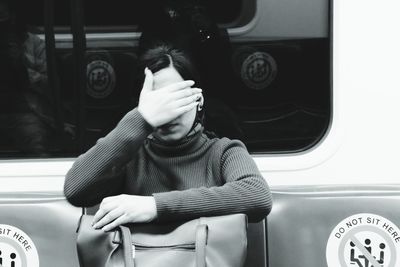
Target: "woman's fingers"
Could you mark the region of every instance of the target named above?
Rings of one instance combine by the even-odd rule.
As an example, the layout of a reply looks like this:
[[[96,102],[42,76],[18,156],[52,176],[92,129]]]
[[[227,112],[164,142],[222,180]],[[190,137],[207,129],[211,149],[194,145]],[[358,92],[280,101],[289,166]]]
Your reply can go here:
[[[168,100],[167,100],[171,105],[173,107],[180,107],[184,105],[188,104],[194,101],[195,101],[201,97],[202,90],[198,88],[188,88],[185,90],[183,90],[172,93],[167,96]]]
[[[117,208],[110,211],[101,218],[97,223],[92,226],[96,229],[98,229],[104,227],[104,226],[109,224],[114,221],[118,218],[122,216],[124,213],[122,209],[119,209]]]
[[[194,102],[198,101],[201,97],[202,94],[200,93],[196,93],[198,94],[191,95],[184,98],[182,98],[178,100],[176,100],[175,104],[177,108],[184,106],[185,106]]]
[[[191,80],[186,80],[184,81],[178,82],[159,89],[160,90],[164,90],[170,92],[174,92],[185,89],[185,88],[189,88],[194,85],[195,82]]]
[[[108,231],[122,224],[136,222],[147,222],[152,220],[157,217],[156,203],[155,202],[154,197],[146,196],[140,196],[121,194],[121,195],[110,197],[105,198],[102,202],[98,211],[95,215],[96,223],[92,226],[96,229],[103,229],[104,231]]]
[[[147,68],[145,68],[145,78],[143,86],[142,91],[146,92],[154,90],[153,89],[153,73]]]
[[[176,111],[178,115],[179,116],[191,110],[197,106],[198,104],[198,102],[193,102],[189,104],[178,108],[177,107]]]
[[[191,88],[195,81],[188,80],[179,82],[151,91],[147,91],[149,86],[149,81],[153,78],[147,78],[139,100],[138,110],[146,121],[154,128],[158,127],[171,121],[183,113],[179,110],[175,110],[178,108],[184,107],[191,103],[196,101],[198,97],[197,95],[203,91],[199,88]],[[145,77],[149,77],[153,74],[150,74]],[[188,110],[186,108],[181,110]]]
[[[99,207],[99,209],[94,216],[92,224],[94,225],[99,221],[108,213],[112,210],[117,207],[117,203],[115,203],[114,198],[116,197],[106,197],[108,198],[104,198]]]
[[[100,220],[108,213],[108,210],[103,209],[105,208],[100,208],[96,213],[94,216],[92,223],[93,226],[95,226],[98,222]]]
[[[127,216],[124,214],[121,215],[121,216],[115,219],[115,220],[108,224],[103,227],[102,230],[106,232],[111,230],[117,227],[118,226],[129,222],[128,216]]]
[[[198,88],[186,88],[185,90],[175,91],[177,92],[169,93],[172,99],[178,99],[187,97],[192,96],[197,94],[202,93],[202,89]]]

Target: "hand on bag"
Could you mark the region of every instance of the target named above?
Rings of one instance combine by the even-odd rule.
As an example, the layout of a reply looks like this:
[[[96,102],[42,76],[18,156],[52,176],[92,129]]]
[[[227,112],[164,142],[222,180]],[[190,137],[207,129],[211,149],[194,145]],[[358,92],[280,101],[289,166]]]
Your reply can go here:
[[[145,70],[145,79],[139,100],[138,110],[146,121],[153,127],[155,128],[173,121],[174,119],[187,112],[198,105],[197,100],[200,98],[202,90],[198,88],[191,88],[194,84],[194,82],[189,80],[171,84],[167,86],[154,90],[153,83],[153,74],[147,67]]]
[[[122,224],[131,223],[138,223],[149,222],[153,220],[157,217],[157,211],[154,197],[150,196],[143,196],[122,194],[120,195],[104,198],[100,205],[99,209],[94,216],[93,225],[94,229],[101,229],[105,231],[108,231]]]

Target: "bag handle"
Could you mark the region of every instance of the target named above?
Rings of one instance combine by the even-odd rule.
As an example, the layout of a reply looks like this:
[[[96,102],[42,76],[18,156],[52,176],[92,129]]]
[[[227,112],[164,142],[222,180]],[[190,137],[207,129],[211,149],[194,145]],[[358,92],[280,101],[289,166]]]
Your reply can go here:
[[[196,241],[195,245],[196,251],[196,267],[206,267],[206,249],[208,233],[208,226],[205,224],[201,224],[196,227]]]
[[[119,226],[123,246],[122,246],[124,249],[123,248],[125,267],[134,267],[135,265],[133,255],[132,244],[131,237],[131,233],[129,228],[125,226]]]

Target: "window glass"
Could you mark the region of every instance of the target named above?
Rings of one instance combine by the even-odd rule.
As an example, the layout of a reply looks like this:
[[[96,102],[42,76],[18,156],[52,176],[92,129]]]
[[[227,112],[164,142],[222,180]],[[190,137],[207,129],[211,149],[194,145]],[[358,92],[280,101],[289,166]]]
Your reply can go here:
[[[193,1],[174,0],[162,1],[158,0],[146,1],[141,1],[137,0],[133,1],[119,0],[110,1],[102,0],[85,0],[83,3],[85,11],[85,20],[88,31],[92,31],[105,26],[109,29],[111,28],[115,31],[127,30],[127,26],[136,27],[139,23],[139,19],[142,14],[143,9],[146,3],[151,5],[158,2],[170,2],[172,6],[176,6],[186,2],[186,4],[195,3],[205,7],[210,10],[210,15],[215,18],[219,24],[230,24],[233,26],[240,26],[248,22],[249,18],[243,19],[239,21],[243,15],[242,4],[247,1],[239,0],[221,0],[215,1],[207,0]],[[33,25],[40,27],[44,24],[44,17],[43,10],[44,0],[37,0],[33,1],[23,0],[16,0],[22,8],[21,10],[24,14],[26,21]],[[57,0],[55,6],[55,24],[62,30],[70,25],[70,0]],[[254,0],[250,0],[246,5],[254,9]]]
[[[138,2],[126,1],[84,1],[86,29],[96,26],[103,32],[109,31],[109,27],[136,24],[139,18],[143,32],[140,40],[116,41],[100,37],[95,41],[87,40],[84,63],[86,89],[80,90],[77,85],[72,39],[56,39],[54,52],[45,43],[31,28],[43,25],[43,0],[37,1],[17,1],[12,4],[0,6],[0,108],[0,158],[74,157],[88,149],[115,127],[122,116],[137,104],[140,88],[137,82],[136,68],[140,45],[147,45],[153,35],[178,43],[189,49],[201,76],[201,86],[205,96],[206,128],[218,135],[242,140],[252,153],[292,153],[310,148],[322,138],[330,122],[331,112],[331,80],[330,35],[312,37],[300,34],[295,38],[276,38],[265,36],[237,39],[230,37],[225,24],[232,23],[246,7],[243,1],[164,1],[162,6],[143,6],[136,18]],[[55,13],[56,25],[67,26],[71,24],[69,1],[56,1]],[[329,28],[330,14],[326,11],[326,27]],[[53,60],[48,60],[47,55],[53,55]]]
[[[305,38],[281,41],[271,41],[260,43],[242,43],[235,45],[233,49],[234,67],[236,69],[233,88],[235,88],[237,93],[236,100],[232,100],[235,113],[241,129],[240,136],[245,142],[250,151],[257,152],[295,152],[307,149],[319,141],[328,127],[330,120],[331,97],[330,82],[330,38]]]

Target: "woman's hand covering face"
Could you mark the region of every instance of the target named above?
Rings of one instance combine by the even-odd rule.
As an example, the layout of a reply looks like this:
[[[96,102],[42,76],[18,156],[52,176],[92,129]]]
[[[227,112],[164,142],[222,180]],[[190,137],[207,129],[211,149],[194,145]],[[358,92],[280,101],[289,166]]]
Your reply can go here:
[[[197,100],[201,97],[202,90],[198,88],[190,88],[194,85],[194,81],[185,81],[174,83],[158,89],[154,91],[153,82],[153,74],[147,67],[145,70],[145,79],[139,100],[138,110],[146,121],[153,127],[155,128],[168,123],[197,106],[198,104]]]
[[[93,227],[96,229],[101,229],[105,231],[108,231],[120,225],[128,223],[143,223],[153,221],[157,216],[157,211],[154,197],[150,196],[143,196],[122,194],[120,195],[104,198],[100,205],[99,209],[94,216],[93,223]]]

